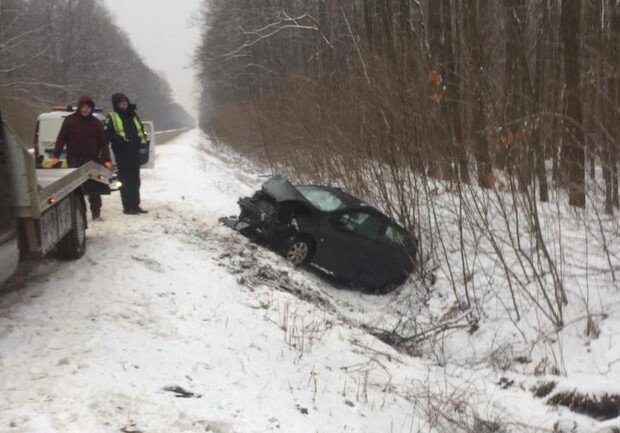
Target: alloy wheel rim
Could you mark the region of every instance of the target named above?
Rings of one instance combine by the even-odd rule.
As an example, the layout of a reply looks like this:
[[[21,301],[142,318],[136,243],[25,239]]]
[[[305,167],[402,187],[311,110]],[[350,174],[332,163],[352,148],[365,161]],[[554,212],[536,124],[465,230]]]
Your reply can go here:
[[[305,242],[300,241],[294,243],[289,250],[287,257],[292,263],[296,264],[300,264],[304,261],[307,256],[309,251],[308,246]]]

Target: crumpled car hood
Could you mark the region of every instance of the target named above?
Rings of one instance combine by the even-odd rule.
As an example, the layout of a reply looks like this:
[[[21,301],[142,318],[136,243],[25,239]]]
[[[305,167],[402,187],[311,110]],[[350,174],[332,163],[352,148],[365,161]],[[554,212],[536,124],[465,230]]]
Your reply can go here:
[[[289,201],[294,201],[312,207],[312,205],[299,191],[291,182],[279,175],[277,175],[265,182],[262,187],[263,192],[273,198],[278,203]]]

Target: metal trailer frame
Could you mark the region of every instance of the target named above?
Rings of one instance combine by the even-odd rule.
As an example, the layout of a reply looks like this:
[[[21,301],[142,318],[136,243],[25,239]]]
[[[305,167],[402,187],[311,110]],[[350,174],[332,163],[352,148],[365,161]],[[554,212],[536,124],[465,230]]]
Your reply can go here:
[[[38,257],[45,255],[71,230],[74,218],[73,214],[78,200],[85,207],[83,185],[91,180],[104,185],[109,185],[112,174],[108,169],[94,162],[90,162],[78,168],[70,169],[36,169],[34,154],[24,149],[17,141],[13,133],[5,134],[7,142],[8,156],[11,169],[14,217],[18,220],[18,231],[20,248],[22,255]]]

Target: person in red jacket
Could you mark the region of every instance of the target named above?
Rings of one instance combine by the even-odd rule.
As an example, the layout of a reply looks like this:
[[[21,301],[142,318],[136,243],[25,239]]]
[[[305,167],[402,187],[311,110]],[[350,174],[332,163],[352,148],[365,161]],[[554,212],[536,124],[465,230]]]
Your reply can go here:
[[[66,146],[67,156],[67,163],[70,168],[79,167],[87,162],[92,161],[105,165],[107,169],[112,170],[111,158],[103,125],[93,114],[95,104],[92,98],[86,95],[79,99],[76,113],[65,118],[56,142],[53,161],[53,166],[57,166],[61,154]],[[93,221],[100,218],[102,203],[100,193],[92,191],[88,193],[89,200]]]

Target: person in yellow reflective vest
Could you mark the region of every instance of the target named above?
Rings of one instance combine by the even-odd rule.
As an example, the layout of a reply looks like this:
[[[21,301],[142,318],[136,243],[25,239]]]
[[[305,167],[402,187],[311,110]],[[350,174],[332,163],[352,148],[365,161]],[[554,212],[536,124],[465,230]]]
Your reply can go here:
[[[140,207],[140,148],[146,145],[147,141],[143,126],[137,114],[135,105],[131,103],[128,97],[121,93],[116,93],[112,97],[113,110],[110,114],[107,129],[107,135],[112,147],[116,160],[120,180],[122,184],[120,190],[124,213],[130,215],[138,215],[148,212]]]

